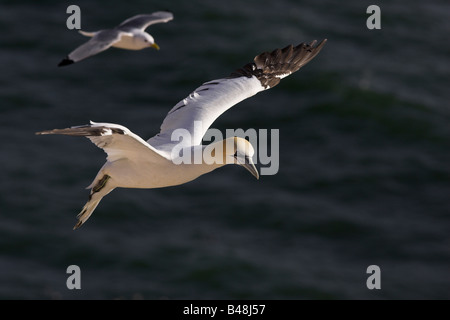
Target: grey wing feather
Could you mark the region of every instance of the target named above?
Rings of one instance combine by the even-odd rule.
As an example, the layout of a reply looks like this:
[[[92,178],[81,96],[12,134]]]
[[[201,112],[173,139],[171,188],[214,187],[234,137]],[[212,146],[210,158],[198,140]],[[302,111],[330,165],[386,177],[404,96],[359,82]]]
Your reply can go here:
[[[110,47],[115,43],[120,40],[121,36],[120,32],[113,30],[104,30],[99,32],[87,42],[77,48],[68,55],[68,58],[76,62],[84,59],[88,57],[99,53],[106,50]]]
[[[118,27],[120,29],[134,28],[144,30],[149,26],[153,24],[160,23],[165,23],[173,19],[173,15],[171,12],[162,11],[149,14],[142,14],[134,16],[128,19],[121,23]]]

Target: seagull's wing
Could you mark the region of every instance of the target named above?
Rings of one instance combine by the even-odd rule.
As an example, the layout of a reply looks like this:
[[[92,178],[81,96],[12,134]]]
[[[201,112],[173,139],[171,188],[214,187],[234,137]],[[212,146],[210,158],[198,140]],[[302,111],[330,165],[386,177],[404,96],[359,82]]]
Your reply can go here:
[[[134,16],[126,20],[117,27],[122,30],[133,29],[139,29],[143,31],[149,26],[153,24],[160,23],[165,23],[173,19],[173,15],[171,12],[162,11],[149,14],[142,14]]]
[[[121,39],[121,37],[127,33],[118,30],[112,29],[98,31],[91,39],[77,48],[73,51],[64,59],[57,66],[63,66],[71,64],[79,61],[106,50]]]
[[[205,83],[171,109],[162,123],[160,133],[148,140],[149,144],[163,152],[169,153],[175,145],[187,147],[201,144],[202,139],[206,131],[219,116],[234,105],[245,99],[250,97],[261,91],[274,87],[283,78],[298,70],[314,58],[326,43],[326,39],[317,44],[316,40],[309,43],[301,43],[295,47],[291,45],[284,48],[262,53],[254,58],[254,62],[248,64],[232,73],[230,77],[216,80]],[[179,141],[172,139],[172,133],[178,129],[186,129],[190,134],[190,141]]]
[[[74,136],[84,136],[88,138],[98,147],[104,150],[107,154],[107,159],[110,163],[122,159],[127,159],[135,161],[143,160],[155,162],[168,161],[161,154],[141,138],[125,127],[120,125],[107,123],[96,123],[91,121],[91,124],[62,129],[55,129],[35,133],[40,135],[47,134],[58,134]]]

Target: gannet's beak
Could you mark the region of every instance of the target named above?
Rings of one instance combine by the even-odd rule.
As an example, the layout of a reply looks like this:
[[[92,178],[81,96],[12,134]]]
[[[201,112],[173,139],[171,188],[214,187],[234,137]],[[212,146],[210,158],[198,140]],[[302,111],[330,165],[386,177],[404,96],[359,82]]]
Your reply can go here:
[[[157,50],[160,50],[160,46],[159,48],[158,44],[154,43],[149,46]]]
[[[247,156],[246,155],[244,159],[241,158],[243,157],[236,157],[237,160],[239,164],[240,165],[246,169],[257,179],[259,179],[259,174],[256,167],[253,162],[251,157]]]

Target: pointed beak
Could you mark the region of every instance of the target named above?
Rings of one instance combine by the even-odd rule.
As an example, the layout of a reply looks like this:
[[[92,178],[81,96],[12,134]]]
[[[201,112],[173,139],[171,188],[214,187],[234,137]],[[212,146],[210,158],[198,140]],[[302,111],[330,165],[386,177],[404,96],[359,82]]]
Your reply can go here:
[[[239,157],[237,157],[237,160],[239,164],[240,165],[246,169],[257,179],[259,179],[259,174],[251,158],[252,157],[245,156],[245,157],[243,160]]]
[[[160,50],[160,46],[159,48],[158,44],[154,43],[149,46],[157,50]]]

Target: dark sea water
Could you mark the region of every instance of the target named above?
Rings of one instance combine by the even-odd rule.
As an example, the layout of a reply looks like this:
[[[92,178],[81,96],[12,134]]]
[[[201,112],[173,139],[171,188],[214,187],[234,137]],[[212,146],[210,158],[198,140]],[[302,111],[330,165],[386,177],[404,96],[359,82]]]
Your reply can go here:
[[[267,0],[249,1],[76,1],[1,1],[0,6],[0,146],[0,299],[450,299],[450,43],[450,4],[446,1],[347,1],[342,4],[331,1]],[[302,70],[283,80],[277,87],[246,100],[220,117],[212,126],[224,130],[228,128],[280,129],[280,166],[278,174],[255,179],[241,167],[227,166],[182,186],[150,190],[118,189],[106,197],[83,227],[74,232],[75,217],[89,196],[86,189],[105,160],[105,154],[86,139],[60,136],[34,136],[35,131],[86,124],[89,120],[122,124],[145,139],[155,135],[168,110],[204,82],[226,76],[264,51],[325,37],[329,40],[321,53]],[[113,26],[135,14],[167,9],[174,13],[174,21],[148,28],[162,50],[127,51],[114,48],[74,65],[57,69],[58,62],[86,39],[66,26],[66,9],[71,3],[81,6],[82,29],[90,31]],[[373,3],[381,7],[381,30],[366,29],[366,8]],[[81,270],[81,290],[67,290],[67,266],[78,265]],[[376,264],[381,270],[381,290],[368,290],[366,268]]]

